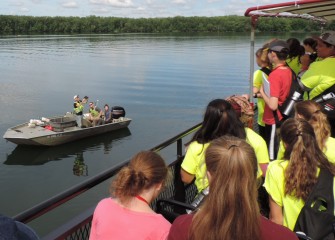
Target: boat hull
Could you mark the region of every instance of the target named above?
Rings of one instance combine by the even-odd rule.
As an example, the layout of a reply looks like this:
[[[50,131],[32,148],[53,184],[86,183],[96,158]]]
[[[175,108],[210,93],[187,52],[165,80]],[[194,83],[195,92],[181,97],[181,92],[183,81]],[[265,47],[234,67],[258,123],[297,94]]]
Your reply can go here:
[[[114,119],[112,123],[105,124],[93,127],[81,128],[75,126],[66,128],[61,132],[55,132],[47,129],[42,126],[37,126],[33,128],[29,127],[27,123],[22,124],[8,129],[2,138],[19,145],[51,146],[56,146],[88,137],[109,132],[128,127],[131,121],[131,119],[124,117],[119,119]]]

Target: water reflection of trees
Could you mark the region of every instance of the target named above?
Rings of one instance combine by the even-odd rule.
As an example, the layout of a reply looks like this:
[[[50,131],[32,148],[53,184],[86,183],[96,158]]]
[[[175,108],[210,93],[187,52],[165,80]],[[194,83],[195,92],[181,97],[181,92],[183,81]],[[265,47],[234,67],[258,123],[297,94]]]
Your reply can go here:
[[[122,129],[97,136],[84,139],[74,142],[58,146],[50,147],[22,146],[18,146],[8,155],[6,161],[2,164],[11,165],[21,165],[25,166],[38,165],[42,165],[47,163],[51,161],[59,161],[68,158],[74,158],[73,170],[73,174],[77,176],[88,176],[88,167],[85,163],[84,158],[84,153],[97,151],[103,149],[104,153],[107,154],[111,152],[114,145],[122,140],[126,137],[131,135],[130,129],[126,128]]]

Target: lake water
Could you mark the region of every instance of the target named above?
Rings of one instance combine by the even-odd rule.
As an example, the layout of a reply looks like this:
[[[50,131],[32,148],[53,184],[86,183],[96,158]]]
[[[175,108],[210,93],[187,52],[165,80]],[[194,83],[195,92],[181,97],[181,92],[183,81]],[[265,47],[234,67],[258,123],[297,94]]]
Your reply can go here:
[[[119,35],[32,36],[8,36],[0,38],[0,70],[1,74],[0,87],[0,133],[3,134],[7,128],[32,119],[61,115],[68,111],[72,111],[73,96],[78,93],[81,97],[87,95],[101,107],[105,104],[123,106],[126,110],[127,116],[133,119],[128,129],[83,140],[57,147],[43,148],[19,147],[0,138],[0,213],[13,216],[95,175],[117,163],[128,159],[138,151],[151,148],[200,122],[205,107],[210,100],[236,94],[248,93],[250,38],[248,34],[210,35],[141,35],[137,34]],[[108,194],[107,183],[82,199],[72,204],[69,211],[59,213],[59,223],[63,221],[62,217],[69,212],[79,211],[93,205]],[[265,35],[256,37],[256,49],[272,36]],[[80,164],[82,172],[74,171]],[[172,155],[165,160],[174,160]],[[43,228],[39,232],[47,231]]]

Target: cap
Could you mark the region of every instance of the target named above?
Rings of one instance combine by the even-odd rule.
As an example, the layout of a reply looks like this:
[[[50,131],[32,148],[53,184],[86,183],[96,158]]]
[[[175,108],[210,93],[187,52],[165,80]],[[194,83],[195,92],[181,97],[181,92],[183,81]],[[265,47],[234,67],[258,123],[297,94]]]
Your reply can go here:
[[[76,98],[79,98],[79,95],[76,95],[73,97],[75,101]]]
[[[271,42],[269,46],[269,50],[275,51],[276,52],[280,52],[284,49],[285,49],[289,50],[289,46],[285,41],[281,40],[276,40],[272,42]]]
[[[38,240],[39,238],[35,232],[28,226],[20,222],[14,220],[8,217],[1,215],[0,216],[0,239],[22,240]]]
[[[335,31],[329,31],[325,32],[318,37],[315,37],[318,39],[322,41],[335,46]]]

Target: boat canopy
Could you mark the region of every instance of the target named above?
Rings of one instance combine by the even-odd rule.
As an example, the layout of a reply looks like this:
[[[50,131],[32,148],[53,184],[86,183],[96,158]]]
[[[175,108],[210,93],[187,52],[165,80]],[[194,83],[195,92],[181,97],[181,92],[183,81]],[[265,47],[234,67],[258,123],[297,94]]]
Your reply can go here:
[[[254,61],[254,48],[255,30],[258,18],[261,17],[276,17],[295,18],[299,18],[311,20],[316,21],[321,23],[325,23],[332,20],[335,20],[335,0],[300,0],[273,4],[271,4],[253,7],[247,9],[244,15],[247,17],[251,17],[251,37],[250,60],[250,75],[249,79],[250,83],[250,97],[253,93],[253,83]]]
[[[294,1],[267,5],[252,7],[247,9],[244,16],[271,17],[288,17],[309,19],[317,21],[324,22],[335,20],[335,0],[302,0],[298,1]]]

